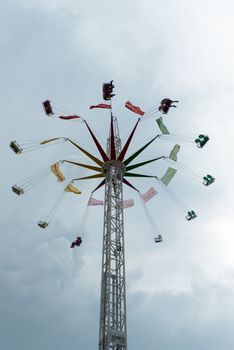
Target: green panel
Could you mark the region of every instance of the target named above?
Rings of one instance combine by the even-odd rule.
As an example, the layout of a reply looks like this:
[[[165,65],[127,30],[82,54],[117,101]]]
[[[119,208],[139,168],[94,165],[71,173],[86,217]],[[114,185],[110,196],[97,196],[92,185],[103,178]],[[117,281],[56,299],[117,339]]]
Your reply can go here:
[[[164,184],[165,185],[167,186],[170,182],[176,173],[177,171],[178,170],[171,167],[168,167],[167,171],[166,172],[162,178],[161,179],[161,180]]]
[[[161,117],[157,119],[156,120],[156,121],[160,130],[162,133],[163,134],[170,134],[167,128],[164,124],[163,122],[163,118]]]
[[[176,144],[170,153],[169,158],[173,160],[173,161],[177,161],[177,155],[180,149],[180,145]]]

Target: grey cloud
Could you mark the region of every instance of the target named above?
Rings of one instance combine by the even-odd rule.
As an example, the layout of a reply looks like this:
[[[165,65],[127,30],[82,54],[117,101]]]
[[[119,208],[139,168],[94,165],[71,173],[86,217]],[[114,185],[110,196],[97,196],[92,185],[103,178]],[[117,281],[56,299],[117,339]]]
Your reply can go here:
[[[68,107],[71,111],[85,116],[105,146],[108,133],[107,116],[103,111],[89,111],[88,106],[101,100],[101,83],[114,78],[117,95],[113,102],[115,113],[118,117],[122,135],[125,139],[137,119],[122,106],[128,98],[145,109],[158,103],[164,95],[176,97],[180,100],[179,108],[165,118],[168,129],[176,133],[196,133],[203,130],[212,136],[205,150],[182,147],[179,157],[181,161],[197,169],[212,170],[217,180],[213,187],[205,189],[179,173],[170,187],[186,202],[200,212],[196,223],[187,223],[166,196],[161,191],[154,201],[148,203],[148,210],[163,233],[164,243],[158,248],[153,241],[154,235],[135,193],[124,187],[124,196],[135,199],[136,205],[125,213],[127,263],[129,346],[137,350],[144,347],[169,349],[233,349],[233,302],[232,293],[233,279],[232,240],[233,224],[232,220],[233,194],[230,172],[232,165],[232,119],[233,71],[229,59],[232,55],[230,20],[233,5],[225,0],[224,4],[197,2],[181,2],[128,1],[115,3],[107,1],[66,2],[52,1],[10,1],[2,5],[0,27],[2,70],[1,109],[2,119],[0,193],[1,226],[0,265],[1,292],[0,345],[3,350],[34,350],[91,349],[97,347],[99,306],[102,227],[102,208],[92,208],[83,247],[72,255],[68,244],[77,233],[90,192],[95,186],[94,182],[80,184],[84,197],[67,197],[48,230],[42,231],[35,224],[52,199],[62,188],[52,176],[21,198],[17,198],[10,190],[12,184],[60,159],[81,157],[75,150],[67,145],[49,148],[44,152],[29,153],[18,157],[13,154],[8,146],[10,139],[35,139],[56,136],[71,136],[92,150],[93,144],[82,124],[60,122],[46,117],[42,110],[41,101],[48,98]],[[141,124],[130,153],[157,132],[153,119]],[[142,159],[170,152],[173,144],[156,143]],[[151,186],[157,187],[154,181],[133,181],[143,193]],[[164,164],[144,170],[164,173]],[[69,175],[74,176],[77,171],[68,169]],[[96,197],[104,196],[101,190]]]

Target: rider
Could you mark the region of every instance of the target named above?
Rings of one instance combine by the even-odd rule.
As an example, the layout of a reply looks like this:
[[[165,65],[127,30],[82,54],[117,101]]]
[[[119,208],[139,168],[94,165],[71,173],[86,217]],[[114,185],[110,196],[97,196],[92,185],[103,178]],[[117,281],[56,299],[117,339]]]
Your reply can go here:
[[[77,237],[76,240],[74,240],[71,244],[70,248],[74,248],[76,246],[80,246],[82,242],[82,238],[81,237]]]
[[[177,103],[180,101],[176,100],[174,101],[168,98],[164,98],[161,102],[161,104],[158,109],[160,111],[164,114],[167,114],[170,108],[172,107],[176,108],[178,106],[174,105],[173,104],[173,103]]]

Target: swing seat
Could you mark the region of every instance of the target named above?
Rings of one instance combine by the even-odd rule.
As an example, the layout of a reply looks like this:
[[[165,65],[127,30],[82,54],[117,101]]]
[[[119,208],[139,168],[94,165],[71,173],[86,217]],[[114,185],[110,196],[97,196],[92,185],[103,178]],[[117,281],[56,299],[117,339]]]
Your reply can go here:
[[[196,213],[192,210],[190,211],[189,211],[186,217],[187,220],[189,221],[197,217]]]
[[[49,223],[45,221],[42,221],[40,220],[37,225],[41,228],[43,228],[44,229],[48,227]]]
[[[13,185],[15,186],[12,186],[12,191],[18,195],[20,195],[24,194],[24,190],[18,186],[17,185]]]
[[[209,175],[205,176],[203,178],[204,182],[203,180],[203,185],[207,186],[213,183],[214,183],[215,179],[213,176]]]
[[[208,142],[209,138],[208,138],[204,139],[204,140],[200,142],[200,148],[204,148],[202,147]]]
[[[82,242],[82,241],[81,237],[77,237],[77,239],[71,243],[71,244],[70,248],[74,248],[76,246],[80,246]]]
[[[169,107],[170,107],[173,102],[177,102],[179,101],[174,101],[169,98],[163,98],[165,99],[161,100],[160,104],[161,102],[161,105],[165,105]]]
[[[198,138],[195,139],[195,144],[196,142],[197,147],[202,148],[203,148],[204,145],[209,141],[209,137],[206,135],[199,135]]]
[[[113,80],[109,83],[104,83],[103,86],[103,99],[107,101],[112,100],[110,99],[116,95],[114,94],[113,93],[114,86],[113,84]]]
[[[162,113],[165,114],[167,114],[169,110],[170,106],[165,104],[161,104],[163,105],[159,106],[158,110]]]
[[[49,116],[54,114],[54,112],[53,112],[51,104],[49,100],[47,100],[43,102],[43,106],[46,114]]]
[[[77,246],[80,246],[82,242],[82,239],[81,238],[76,241]]]
[[[167,114],[171,106],[172,107],[177,107],[174,105],[171,104],[175,102],[177,103],[180,101],[175,100],[177,101],[174,101],[168,98],[164,98],[161,102],[161,104],[158,109],[161,113],[166,114]]]
[[[18,154],[22,153],[23,149],[18,145],[16,141],[11,141],[10,146],[11,149],[17,154]]]
[[[161,243],[162,241],[162,236],[160,233],[158,236],[154,238],[155,243]]]

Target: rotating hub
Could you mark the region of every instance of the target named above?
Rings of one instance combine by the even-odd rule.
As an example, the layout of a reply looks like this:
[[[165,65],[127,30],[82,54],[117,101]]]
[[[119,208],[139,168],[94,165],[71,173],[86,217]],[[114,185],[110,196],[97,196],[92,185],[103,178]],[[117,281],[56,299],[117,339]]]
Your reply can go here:
[[[103,164],[102,169],[102,173],[105,175],[107,175],[107,173],[111,172],[111,173],[116,175],[117,176],[121,174],[123,177],[126,171],[126,168],[124,164],[120,161],[116,160],[110,160]]]

